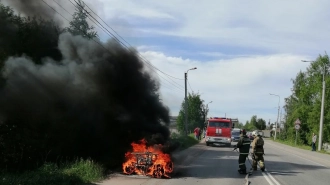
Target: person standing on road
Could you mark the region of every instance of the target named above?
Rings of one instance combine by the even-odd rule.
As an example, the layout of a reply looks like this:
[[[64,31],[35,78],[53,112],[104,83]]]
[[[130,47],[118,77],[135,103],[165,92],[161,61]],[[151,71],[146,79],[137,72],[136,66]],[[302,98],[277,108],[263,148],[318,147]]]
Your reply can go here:
[[[263,159],[264,151],[264,147],[263,149],[264,143],[264,141],[262,137],[259,133],[256,133],[255,130],[252,134],[254,138],[254,139],[252,143],[252,154],[253,162],[252,166],[253,170],[257,170],[257,165],[259,162],[259,166],[262,171],[266,170],[265,169],[264,158]]]
[[[198,140],[201,140],[202,131],[203,130],[199,128]]]
[[[316,141],[317,137],[313,132],[312,141],[312,151],[316,151]]]
[[[198,141],[199,137],[198,139],[199,133],[199,128],[197,126],[194,130],[195,137]]]
[[[247,158],[249,154],[250,146],[251,142],[249,138],[247,137],[246,132],[245,130],[241,130],[240,133],[241,136],[236,146],[236,148],[239,148],[239,157],[238,161],[239,165],[239,170],[237,171],[241,174],[246,174],[246,164],[245,166],[246,158]]]

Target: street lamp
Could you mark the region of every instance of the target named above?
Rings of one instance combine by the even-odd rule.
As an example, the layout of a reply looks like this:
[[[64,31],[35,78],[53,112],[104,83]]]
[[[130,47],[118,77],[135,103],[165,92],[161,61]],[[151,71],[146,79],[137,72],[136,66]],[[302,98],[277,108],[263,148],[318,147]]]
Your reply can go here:
[[[205,125],[207,118],[208,108],[208,104],[212,103],[214,101],[210,101],[210,102],[206,104],[204,114],[204,121],[203,119],[204,123],[203,122],[204,126],[202,127],[205,127]]]
[[[188,70],[186,70],[188,71],[184,73],[185,85],[185,130],[187,136],[188,134],[188,122],[187,124],[188,120],[188,116],[187,105],[187,75],[189,70],[193,70],[197,69],[197,67],[193,67],[195,68],[192,68]]]
[[[208,111],[208,104],[212,103],[214,101],[210,101],[210,102],[206,104],[206,111]],[[206,116],[205,114],[205,118],[206,120]]]
[[[276,121],[275,127],[275,131],[274,140],[276,140],[277,128],[278,121],[279,117],[280,103],[280,96],[275,94],[271,94],[270,92],[270,95],[277,96],[279,97],[278,108],[277,123]]]
[[[209,104],[213,102],[214,101],[210,101],[209,103],[208,102],[206,106],[208,107],[208,103]]]
[[[282,109],[284,108],[280,108],[281,112],[280,110],[279,119],[279,127],[280,125],[279,133],[281,136],[281,132],[282,120]],[[283,126],[284,128],[284,125]]]
[[[324,108],[325,94],[325,90],[326,86],[325,81],[326,65],[324,63],[323,68],[323,73],[322,90],[322,98],[321,107],[320,120],[319,137],[318,147],[318,151],[321,151],[322,143],[323,128],[324,114]],[[302,62],[314,62],[312,61],[308,61],[302,60]]]

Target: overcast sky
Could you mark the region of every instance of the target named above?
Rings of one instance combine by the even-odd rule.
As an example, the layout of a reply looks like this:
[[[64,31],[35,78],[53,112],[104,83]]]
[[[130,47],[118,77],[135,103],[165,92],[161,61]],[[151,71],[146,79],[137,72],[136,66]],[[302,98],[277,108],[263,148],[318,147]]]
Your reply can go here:
[[[300,60],[314,60],[319,54],[323,54],[329,47],[330,34],[329,14],[330,0],[276,0],[271,1],[265,0],[170,0],[165,1],[145,0],[84,0],[110,27],[108,31],[115,31],[130,45],[138,49],[146,60],[163,72],[157,72],[161,85],[161,93],[163,101],[170,109],[172,116],[177,116],[184,97],[184,72],[193,67],[198,69],[188,73],[188,92],[199,92],[205,103],[213,101],[209,106],[210,110],[209,116],[224,116],[237,118],[244,123],[254,115],[272,122],[277,119],[277,109],[279,98],[268,94],[272,93],[280,96],[280,105],[284,106],[284,98],[291,95],[292,80],[300,70],[305,70],[309,63],[304,63]],[[102,40],[106,40],[111,37],[96,26]],[[65,5],[69,11],[74,8],[67,0],[57,0]],[[63,15],[70,18],[67,12],[62,11]],[[164,74],[165,73],[176,78],[172,78]],[[62,9],[53,4],[58,10]]]

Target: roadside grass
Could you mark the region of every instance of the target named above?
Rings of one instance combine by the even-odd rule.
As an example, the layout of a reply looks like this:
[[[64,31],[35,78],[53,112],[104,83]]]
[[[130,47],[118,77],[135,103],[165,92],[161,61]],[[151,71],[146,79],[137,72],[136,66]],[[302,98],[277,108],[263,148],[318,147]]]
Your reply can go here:
[[[188,148],[198,143],[199,143],[199,141],[195,139],[195,137],[193,133],[188,135],[188,136],[180,134],[173,133],[171,136],[171,141],[175,146],[176,144],[177,151],[183,150]]]
[[[296,141],[288,140],[276,139],[275,141],[273,137],[269,138],[273,141],[287,145],[298,148],[306,150],[311,150],[311,146],[306,145],[297,143],[296,145],[295,142]],[[330,155],[330,153],[325,151],[326,150],[322,150],[320,151],[315,151],[317,152]]]
[[[90,185],[94,182],[98,182],[106,178],[105,171],[103,167],[91,160],[78,159],[73,162],[66,162],[59,165],[52,163],[46,163],[37,169],[36,170],[21,172],[23,173],[15,173],[3,171],[0,170],[0,185],[37,185],[41,184],[54,185]],[[190,134],[187,136],[179,134],[173,134],[172,133],[170,143],[175,146],[175,151],[180,151],[188,148],[200,142],[194,138],[194,134]]]
[[[77,159],[75,162],[69,163],[64,163],[59,166],[53,163],[46,163],[38,169],[21,173],[16,173],[0,172],[0,184],[5,185],[37,185],[41,184],[54,185],[76,185],[91,184],[91,182],[96,182],[101,180],[105,178],[104,171],[103,167],[90,160]]]

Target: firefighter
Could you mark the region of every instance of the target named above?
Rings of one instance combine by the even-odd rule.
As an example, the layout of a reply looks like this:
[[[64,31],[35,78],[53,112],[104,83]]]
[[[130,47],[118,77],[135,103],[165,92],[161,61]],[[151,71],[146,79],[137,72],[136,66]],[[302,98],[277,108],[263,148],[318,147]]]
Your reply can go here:
[[[266,170],[265,169],[264,158],[263,159],[264,152],[264,147],[263,149],[264,144],[264,141],[261,135],[255,131],[252,134],[254,138],[253,142],[252,143],[252,153],[251,151],[253,162],[252,166],[253,170],[257,170],[257,165],[259,162],[259,166],[262,171]]]
[[[246,158],[247,158],[249,154],[250,146],[251,142],[249,138],[247,137],[245,129],[240,131],[240,136],[241,136],[237,144],[235,149],[239,148],[239,157],[238,161],[239,165],[239,170],[237,171],[241,174],[246,174],[246,164],[245,166]]]

